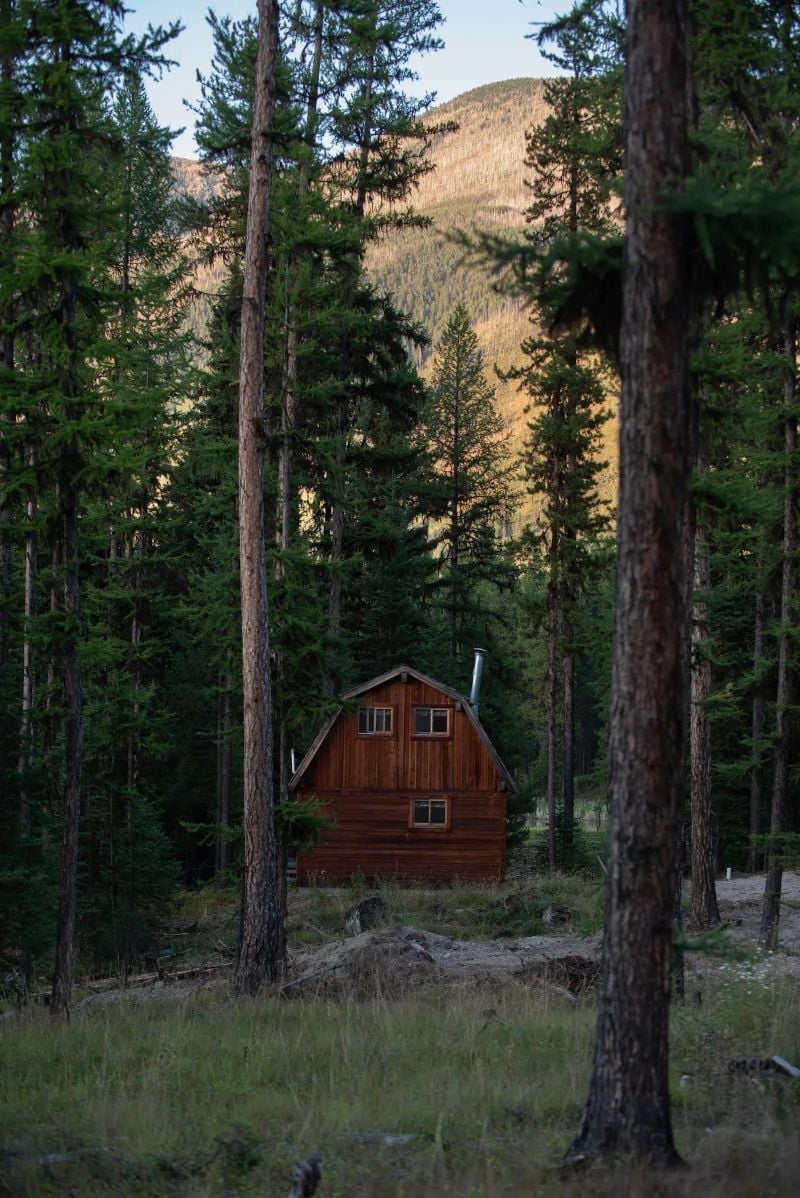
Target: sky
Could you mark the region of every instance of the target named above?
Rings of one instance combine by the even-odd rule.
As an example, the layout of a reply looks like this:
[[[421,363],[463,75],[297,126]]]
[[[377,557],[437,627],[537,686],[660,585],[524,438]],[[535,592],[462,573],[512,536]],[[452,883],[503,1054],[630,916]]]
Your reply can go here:
[[[439,0],[445,23],[441,31],[446,48],[419,60],[418,95],[434,90],[440,103],[480,85],[512,78],[553,74],[552,67],[540,57],[536,44],[525,37],[535,29],[535,23],[547,20],[570,7],[569,0]],[[195,73],[208,74],[213,46],[205,17],[209,6],[186,0],[128,0],[131,11],[126,20],[126,30],[141,32],[148,26],[179,19],[186,29],[166,50],[179,64],[160,80],[149,83],[150,99],[160,123],[174,129],[186,126],[186,131],[174,142],[173,153],[187,157],[197,156],[192,130],[194,117],[184,104],[200,97]],[[212,6],[218,14],[230,14],[237,19],[256,12],[256,0],[218,0]]]

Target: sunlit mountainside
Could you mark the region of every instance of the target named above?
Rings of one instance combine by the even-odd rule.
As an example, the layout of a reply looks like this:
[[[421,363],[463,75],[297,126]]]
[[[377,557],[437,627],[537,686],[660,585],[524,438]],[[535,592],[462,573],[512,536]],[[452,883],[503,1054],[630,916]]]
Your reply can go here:
[[[530,332],[530,312],[519,299],[505,293],[487,268],[468,259],[452,238],[455,231],[487,231],[515,236],[525,227],[525,211],[532,200],[524,163],[527,131],[545,119],[544,81],[524,78],[482,86],[432,110],[431,122],[457,121],[458,132],[435,136],[430,153],[436,169],[424,177],[414,199],[415,210],[433,221],[430,229],[396,231],[369,250],[368,262],[377,279],[396,295],[399,304],[426,328],[435,345],[455,304],[461,300],[468,307],[490,372],[496,366],[503,372],[521,360],[520,343]],[[526,398],[515,383],[496,380],[498,406],[509,427],[512,448],[520,450],[526,434]],[[616,420],[606,425],[605,456],[611,463],[603,481],[603,495],[612,500],[616,483]],[[422,355],[421,366],[426,374],[431,368],[430,348]],[[530,519],[538,505],[531,499],[525,505],[525,515]]]
[[[521,362],[520,344],[530,331],[530,312],[520,299],[505,294],[488,268],[468,258],[453,238],[455,232],[485,231],[516,236],[525,228],[525,210],[531,198],[524,165],[526,132],[543,121],[546,114],[543,80],[523,78],[482,86],[430,111],[431,124],[455,120],[458,131],[434,136],[429,154],[435,168],[423,178],[412,200],[414,210],[432,221],[429,228],[397,230],[384,235],[368,252],[367,263],[377,282],[395,295],[398,305],[426,329],[433,343],[420,356],[418,364],[427,375],[432,365],[432,352],[456,303],[464,302],[472,317],[490,375]],[[526,397],[514,382],[495,381],[498,406],[509,428],[511,448],[518,453],[526,436]],[[178,189],[196,198],[205,199],[211,185],[200,164],[190,159],[173,159]],[[605,457],[612,462],[603,480],[603,495],[611,500],[615,489],[616,421],[607,424]],[[201,269],[196,283],[200,292],[213,292],[219,281],[216,270]],[[532,498],[524,504],[524,514],[529,520],[538,506]]]

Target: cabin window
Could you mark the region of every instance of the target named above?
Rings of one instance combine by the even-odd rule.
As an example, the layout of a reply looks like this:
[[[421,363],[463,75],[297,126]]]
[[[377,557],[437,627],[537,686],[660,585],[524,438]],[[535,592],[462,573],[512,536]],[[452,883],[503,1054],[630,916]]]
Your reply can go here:
[[[447,830],[450,826],[450,799],[442,799],[412,799],[410,806],[410,826],[414,828],[424,828],[436,830]]]
[[[449,732],[449,708],[443,707],[415,707],[414,734],[418,736],[447,736]]]
[[[359,735],[392,734],[392,707],[359,707],[358,712],[358,721],[357,726]]]

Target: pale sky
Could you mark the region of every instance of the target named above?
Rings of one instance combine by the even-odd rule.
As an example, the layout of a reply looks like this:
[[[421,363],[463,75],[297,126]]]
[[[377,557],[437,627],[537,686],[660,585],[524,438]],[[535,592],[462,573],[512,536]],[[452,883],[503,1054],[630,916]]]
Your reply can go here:
[[[446,46],[442,51],[420,58],[418,94],[434,90],[440,103],[483,84],[519,77],[553,74],[552,66],[541,58],[535,43],[525,37],[534,30],[534,23],[546,21],[572,7],[568,0],[440,0],[440,8],[446,20],[440,32]],[[131,11],[126,20],[126,29],[140,33],[149,23],[156,24],[179,19],[186,29],[166,50],[179,63],[160,81],[151,82],[148,91],[159,122],[172,128],[186,127],[186,132],[174,142],[173,153],[191,158],[197,154],[193,134],[194,115],[184,106],[184,99],[194,101],[200,96],[195,73],[208,74],[213,46],[205,17],[209,7],[238,19],[256,11],[256,0],[219,0],[211,5],[193,3],[189,0],[129,0]]]

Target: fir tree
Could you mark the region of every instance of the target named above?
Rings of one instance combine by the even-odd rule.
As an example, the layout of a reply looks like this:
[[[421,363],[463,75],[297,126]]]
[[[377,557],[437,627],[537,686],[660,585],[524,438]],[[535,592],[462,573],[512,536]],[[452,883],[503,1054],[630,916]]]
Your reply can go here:
[[[466,615],[475,609],[478,584],[497,580],[500,574],[498,546],[509,524],[516,468],[507,455],[507,433],[494,405],[494,390],[485,377],[483,355],[465,307],[457,306],[435,351],[431,388],[423,423],[423,435],[432,458],[437,513],[442,523],[436,534],[444,576],[450,661],[456,663]]]

